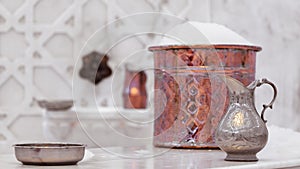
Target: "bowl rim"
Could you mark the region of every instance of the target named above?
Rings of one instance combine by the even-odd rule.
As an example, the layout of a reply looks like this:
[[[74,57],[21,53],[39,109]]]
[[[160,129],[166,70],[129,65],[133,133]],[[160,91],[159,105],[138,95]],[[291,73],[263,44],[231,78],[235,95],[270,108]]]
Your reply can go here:
[[[14,144],[11,146],[17,148],[30,149],[34,148],[49,149],[55,149],[72,148],[83,148],[87,147],[87,145],[80,143],[70,143],[54,142],[42,142],[38,143],[22,143]]]
[[[252,50],[258,52],[262,50],[262,47],[253,45],[233,44],[197,44],[193,45],[165,45],[149,46],[148,49],[150,51],[157,51],[166,50],[183,49],[237,49],[248,50]]]

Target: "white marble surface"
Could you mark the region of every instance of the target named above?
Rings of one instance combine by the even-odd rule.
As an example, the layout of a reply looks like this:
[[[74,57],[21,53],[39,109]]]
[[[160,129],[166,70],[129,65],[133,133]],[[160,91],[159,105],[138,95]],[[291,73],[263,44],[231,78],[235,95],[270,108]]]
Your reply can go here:
[[[108,146],[122,146],[145,145],[152,143],[153,114],[150,109],[142,109],[138,110],[134,109],[125,109],[121,107],[115,108],[100,108],[99,110],[87,108],[75,109],[67,111],[49,111],[44,113],[43,122],[43,127],[45,135],[48,141],[81,142],[88,145],[89,147]],[[139,138],[141,139],[134,139]]]
[[[275,126],[269,126],[270,137],[267,146],[258,154],[259,160],[258,162],[232,162],[224,161],[225,153],[220,150],[207,150],[175,149],[155,148],[151,146],[133,147],[118,147],[91,149],[89,151],[86,158],[75,166],[55,166],[50,168],[71,168],[75,169],[96,168],[137,168],[141,169],[164,168],[219,168],[217,169],[225,168],[236,169],[234,168],[243,169],[252,169],[263,168],[261,169],[275,168],[300,167],[300,152],[296,147],[300,147],[300,134],[289,129],[280,128]],[[19,168],[29,169],[34,168],[42,168],[39,166],[29,166],[23,165],[15,159],[13,154],[2,154],[0,157],[0,168],[4,168],[8,169]]]

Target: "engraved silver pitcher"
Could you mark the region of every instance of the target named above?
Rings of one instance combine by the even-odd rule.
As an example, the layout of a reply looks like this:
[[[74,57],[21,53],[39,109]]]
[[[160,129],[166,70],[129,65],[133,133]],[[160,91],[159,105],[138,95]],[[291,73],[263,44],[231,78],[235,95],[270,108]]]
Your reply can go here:
[[[271,82],[266,79],[258,80],[253,81],[249,86],[245,87],[242,83],[235,79],[228,76],[224,76],[223,79],[227,86],[229,90],[230,94],[230,104],[225,114],[222,118],[218,126],[217,130],[215,134],[216,142],[219,147],[228,154],[225,160],[230,161],[258,161],[256,154],[265,147],[268,137],[268,131],[265,124],[264,113],[267,108],[271,108],[276,98],[277,94],[277,90],[275,85]],[[255,106],[254,99],[254,90],[263,84],[267,84],[271,86],[274,91],[274,95],[271,103],[267,105],[263,105],[263,109],[260,115],[258,113]]]

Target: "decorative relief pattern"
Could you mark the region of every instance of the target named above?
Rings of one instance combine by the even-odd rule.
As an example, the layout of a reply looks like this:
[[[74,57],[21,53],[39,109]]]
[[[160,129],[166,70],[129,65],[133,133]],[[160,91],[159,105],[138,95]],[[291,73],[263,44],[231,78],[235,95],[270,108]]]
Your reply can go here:
[[[196,75],[190,74],[186,80],[187,82],[183,84],[184,88],[183,86],[182,98],[184,98],[182,101],[182,107],[185,108],[181,111],[186,115],[184,116],[188,116],[188,120],[183,121],[186,126],[188,132],[188,136],[185,141],[192,142],[190,143],[195,143],[196,141],[196,134],[197,132],[202,130],[202,129],[205,124],[206,117],[209,111],[209,106],[210,100],[205,100],[207,99],[203,97],[208,97],[201,91],[209,91],[210,86],[210,82],[208,78],[203,77],[200,75]],[[208,81],[208,84],[204,83]]]

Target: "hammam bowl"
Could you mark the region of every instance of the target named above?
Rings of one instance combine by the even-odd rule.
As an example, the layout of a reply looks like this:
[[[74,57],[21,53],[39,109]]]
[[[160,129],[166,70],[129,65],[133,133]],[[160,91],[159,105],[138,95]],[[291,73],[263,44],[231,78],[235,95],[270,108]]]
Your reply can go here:
[[[85,150],[85,145],[81,144],[63,143],[27,143],[23,144],[17,144],[13,145],[15,152],[16,159],[21,162],[25,165],[74,165],[76,164],[83,159]]]

